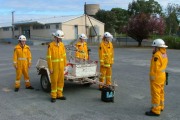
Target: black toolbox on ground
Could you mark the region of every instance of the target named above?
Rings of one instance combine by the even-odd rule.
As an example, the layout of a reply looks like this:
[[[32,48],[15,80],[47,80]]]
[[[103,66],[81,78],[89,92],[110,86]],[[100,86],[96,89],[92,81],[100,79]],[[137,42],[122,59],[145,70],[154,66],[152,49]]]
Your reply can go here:
[[[107,87],[103,87],[101,91],[101,100],[105,102],[114,102],[114,93],[115,95],[114,89],[109,88]]]

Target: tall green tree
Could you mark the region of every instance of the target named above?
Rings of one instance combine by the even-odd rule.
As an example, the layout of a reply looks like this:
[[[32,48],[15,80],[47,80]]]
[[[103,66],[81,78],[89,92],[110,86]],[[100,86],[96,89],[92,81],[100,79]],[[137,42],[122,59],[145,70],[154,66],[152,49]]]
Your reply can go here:
[[[128,12],[127,10],[120,8],[112,8],[111,10],[114,14],[115,12],[116,20],[114,24],[115,24],[115,29],[116,33],[120,33],[119,34],[123,32],[124,25],[125,26],[126,26],[128,22],[129,17]]]
[[[127,25],[129,17],[127,10],[126,10],[119,8],[114,8],[112,9],[111,10],[111,11],[100,10],[96,13],[95,18],[105,23],[105,31],[108,31],[112,33],[121,33],[123,32],[123,28],[126,24]]]
[[[129,3],[128,8],[128,12],[130,16],[139,14],[140,13],[151,14],[149,15],[153,14],[157,14],[162,15],[162,8],[158,2],[153,0],[147,0],[149,1],[141,0],[136,0],[138,1],[133,0],[132,3]]]
[[[178,30],[179,26],[179,22],[178,18],[180,18],[180,6],[177,4],[173,4],[169,3],[167,6],[166,11],[166,24],[167,28],[166,26],[166,31],[169,35],[176,34]]]
[[[111,11],[100,10],[96,13],[95,18],[97,19],[104,23],[105,23],[105,31],[108,31],[112,33],[116,30],[115,29],[116,17],[115,13]]]

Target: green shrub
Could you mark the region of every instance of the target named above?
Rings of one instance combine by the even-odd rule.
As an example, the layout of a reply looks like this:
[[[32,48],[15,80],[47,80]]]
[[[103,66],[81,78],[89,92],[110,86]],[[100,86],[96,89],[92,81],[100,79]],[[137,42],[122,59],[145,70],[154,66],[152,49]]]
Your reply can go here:
[[[168,46],[168,48],[176,49],[180,49],[180,37],[170,36],[166,36],[162,37],[163,41],[164,39],[165,41]]]

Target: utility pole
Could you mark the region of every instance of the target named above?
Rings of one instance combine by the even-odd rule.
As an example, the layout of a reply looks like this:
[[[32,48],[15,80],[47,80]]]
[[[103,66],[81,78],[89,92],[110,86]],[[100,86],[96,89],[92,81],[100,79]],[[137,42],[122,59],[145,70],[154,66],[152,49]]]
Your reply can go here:
[[[14,12],[16,11],[12,11],[12,38],[14,38]]]
[[[86,11],[86,1],[84,7],[85,20],[85,26],[86,36],[87,34],[87,27],[86,29],[87,25],[86,14],[87,14]]]

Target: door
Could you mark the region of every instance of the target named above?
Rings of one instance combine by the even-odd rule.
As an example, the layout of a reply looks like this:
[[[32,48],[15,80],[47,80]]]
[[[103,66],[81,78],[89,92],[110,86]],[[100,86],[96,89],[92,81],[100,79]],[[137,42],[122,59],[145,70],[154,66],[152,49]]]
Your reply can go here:
[[[78,39],[78,25],[76,25],[74,26],[75,34],[75,39]]]
[[[26,36],[27,39],[30,38],[30,27],[28,26],[23,26],[22,29],[22,34]]]

